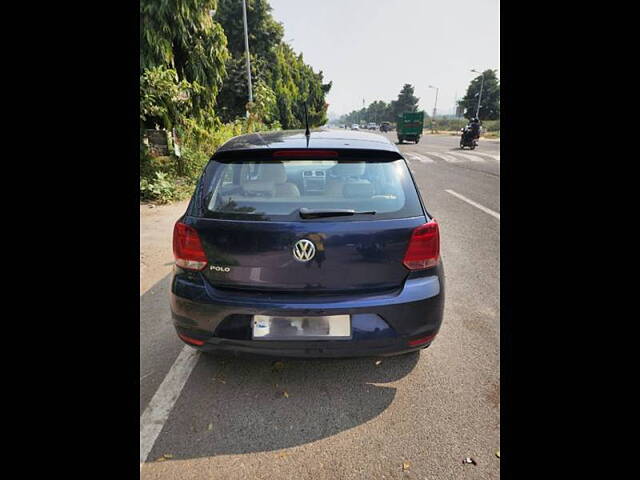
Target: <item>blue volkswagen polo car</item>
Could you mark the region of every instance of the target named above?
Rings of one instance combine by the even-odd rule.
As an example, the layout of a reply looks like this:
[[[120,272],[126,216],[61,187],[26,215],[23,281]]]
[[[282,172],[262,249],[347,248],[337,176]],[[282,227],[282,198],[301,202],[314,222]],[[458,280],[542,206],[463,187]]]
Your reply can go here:
[[[395,145],[380,135],[361,132],[323,130],[310,132],[292,131],[242,135],[231,139],[215,152],[202,174],[186,212],[175,225],[173,242],[175,265],[171,288],[171,312],[177,334],[184,342],[203,351],[268,355],[282,357],[337,357],[398,355],[429,347],[442,325],[444,304],[444,279],[438,225],[427,211],[406,162]]]

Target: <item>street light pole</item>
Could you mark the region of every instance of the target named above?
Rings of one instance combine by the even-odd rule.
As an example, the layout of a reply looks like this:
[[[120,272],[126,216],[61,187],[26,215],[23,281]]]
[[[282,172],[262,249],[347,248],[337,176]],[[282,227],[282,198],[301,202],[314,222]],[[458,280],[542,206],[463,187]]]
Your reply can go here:
[[[476,112],[475,118],[479,118],[479,112],[483,88],[484,74],[484,72],[479,72],[475,70],[471,70],[471,72],[480,73],[481,73],[481,86],[479,94],[478,102]]]
[[[246,62],[248,83],[249,99],[249,103],[253,103],[252,84],[251,78],[250,61],[248,38],[247,16],[246,11],[246,0],[243,0],[242,4],[243,6],[243,12],[244,32],[245,42]],[[248,119],[249,116],[249,111],[247,109],[246,115]]]
[[[427,86],[430,88],[435,88],[436,90],[436,94],[432,117],[431,122],[431,130],[433,134],[434,132],[434,128],[433,126],[436,115],[437,109],[437,101],[439,89],[439,87],[435,87],[431,85]]]

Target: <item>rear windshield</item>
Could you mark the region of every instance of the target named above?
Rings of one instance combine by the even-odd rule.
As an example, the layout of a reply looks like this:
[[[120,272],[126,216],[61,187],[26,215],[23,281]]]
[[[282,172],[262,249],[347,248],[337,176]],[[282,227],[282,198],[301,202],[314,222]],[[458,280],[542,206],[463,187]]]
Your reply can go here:
[[[301,220],[300,208],[320,211],[335,209],[346,209],[355,211],[356,215],[314,218],[315,221],[331,220],[329,221],[369,220],[413,217],[423,215],[419,199],[405,162],[400,159],[391,161],[313,160],[256,161],[211,161],[208,167],[215,170],[206,176],[211,179],[204,198],[205,217],[225,219],[270,220],[276,221]]]

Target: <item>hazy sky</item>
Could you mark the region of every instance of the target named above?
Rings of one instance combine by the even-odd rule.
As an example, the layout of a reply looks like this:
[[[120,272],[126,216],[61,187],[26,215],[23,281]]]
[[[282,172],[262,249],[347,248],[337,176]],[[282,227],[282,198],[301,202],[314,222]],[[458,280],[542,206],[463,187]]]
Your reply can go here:
[[[415,86],[415,95],[420,98],[420,107],[431,114],[436,92],[427,85],[439,86],[438,101],[438,112],[442,114],[452,113],[455,95],[462,97],[475,74],[468,70],[499,69],[500,57],[500,23],[499,0],[270,0],[273,16],[285,26],[285,39],[316,71],[323,70],[325,81],[334,81],[327,98],[330,114],[343,114],[362,107],[363,97],[366,105],[375,100],[389,101],[396,98],[403,84],[409,83]]]

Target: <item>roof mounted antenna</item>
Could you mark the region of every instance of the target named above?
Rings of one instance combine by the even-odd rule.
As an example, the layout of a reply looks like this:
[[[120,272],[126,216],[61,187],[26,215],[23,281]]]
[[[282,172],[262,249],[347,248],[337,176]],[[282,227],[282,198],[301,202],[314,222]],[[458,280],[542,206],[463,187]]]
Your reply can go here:
[[[305,129],[306,127],[305,134],[308,138],[310,135],[310,133],[308,119],[307,106],[305,101],[304,103],[305,122]]]

